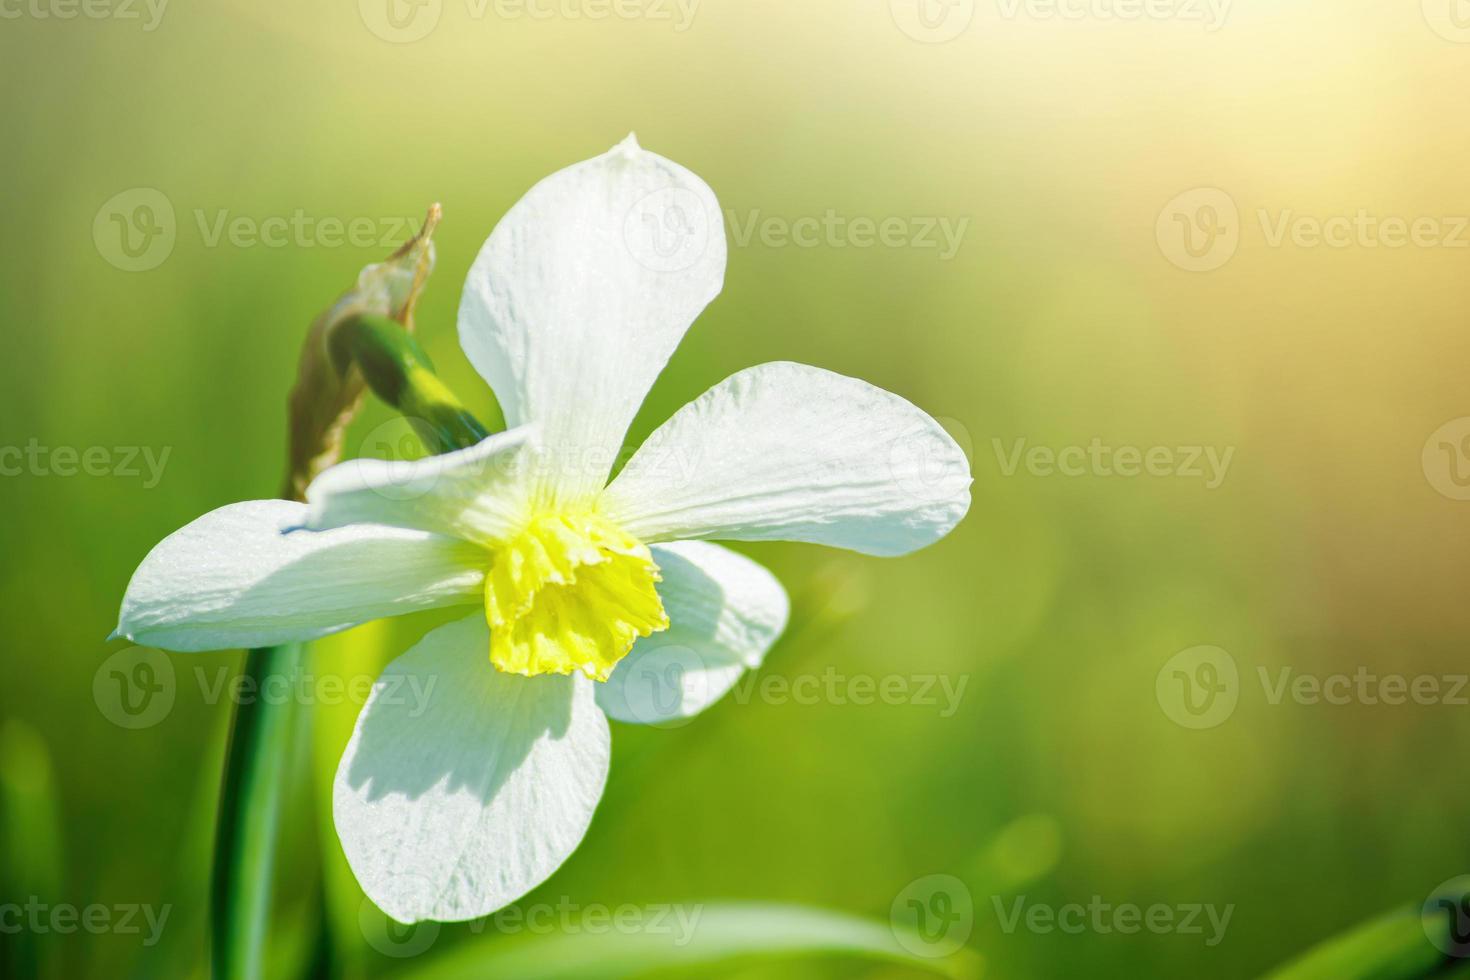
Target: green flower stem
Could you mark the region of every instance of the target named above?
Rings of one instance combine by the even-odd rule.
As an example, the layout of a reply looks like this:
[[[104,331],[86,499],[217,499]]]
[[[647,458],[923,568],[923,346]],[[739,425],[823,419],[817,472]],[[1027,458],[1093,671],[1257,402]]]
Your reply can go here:
[[[238,705],[234,716],[223,781],[211,887],[212,973],[215,980],[259,980],[263,975],[270,920],[272,881],[281,810],[293,754],[293,740],[299,733],[297,712],[307,710],[288,697],[275,704],[261,698]],[[364,314],[350,317],[334,327],[327,345],[334,367],[343,375],[355,364],[374,393],[409,419],[431,452],[440,453],[473,445],[489,434],[435,374],[428,356],[401,324],[385,317]],[[250,650],[244,669],[255,691],[270,690],[273,677],[286,679],[286,690],[296,690],[305,649],[300,643]]]
[[[211,887],[212,975],[216,980],[256,980],[262,976],[270,913],[272,874],[285,775],[289,772],[296,705],[291,697],[275,703],[260,698],[237,705],[226,759]],[[303,648],[299,643],[249,650],[245,670],[254,691],[263,691],[272,676],[288,679],[288,690],[294,690],[300,672]]]

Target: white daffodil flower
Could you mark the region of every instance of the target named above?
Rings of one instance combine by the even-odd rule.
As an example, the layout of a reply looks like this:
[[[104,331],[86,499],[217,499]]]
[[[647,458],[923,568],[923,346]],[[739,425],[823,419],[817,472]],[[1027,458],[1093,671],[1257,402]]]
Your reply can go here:
[[[805,541],[886,556],[905,554],[943,538],[968,510],[970,475],[965,455],[938,423],[907,400],[858,380],[796,363],[769,363],[742,370],[680,409],[607,482],[635,411],[693,320],[721,289],[727,256],[720,210],[707,184],[679,165],[641,149],[631,136],[612,151],[541,180],[498,224],[469,273],[459,312],[460,344],[499,399],[510,428],[470,448],[409,463],[361,459],[333,466],[310,485],[306,503],[253,501],[224,506],[169,536],[146,557],[126,591],[117,632],[137,643],[180,651],[266,646],[320,637],[380,617],[461,604],[473,612],[431,633],[390,665],[367,699],[335,777],[333,816],[347,858],[366,894],[397,921],[462,920],[483,916],[517,899],[551,875],[584,838],[610,765],[608,715],[627,722],[668,722],[707,708],[762,658],[785,626],[789,600],[773,576],[753,561],[704,539]],[[427,703],[403,695],[430,690]]]

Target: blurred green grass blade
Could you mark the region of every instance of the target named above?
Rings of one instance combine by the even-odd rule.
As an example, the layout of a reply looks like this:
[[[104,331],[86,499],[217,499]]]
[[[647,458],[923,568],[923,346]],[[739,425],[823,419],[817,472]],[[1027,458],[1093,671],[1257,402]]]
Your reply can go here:
[[[34,728],[14,718],[0,725],[0,863],[0,894],[24,903],[32,894],[44,901],[56,901],[62,893],[63,869],[63,846],[55,773],[45,740]],[[19,977],[60,977],[56,944],[43,942],[38,933],[22,929],[0,941],[0,975]]]
[[[1470,976],[1470,945],[1465,944],[1463,932],[1470,917],[1470,877],[1455,879],[1449,888],[1441,889],[1425,904],[1396,910],[1324,942],[1268,976],[1267,980],[1414,980]]]
[[[514,977],[518,980],[569,980],[592,977],[608,980],[643,976],[655,970],[698,969],[702,975],[715,966],[754,959],[824,955],[864,958],[902,964],[960,980],[973,980],[981,975],[981,957],[967,948],[943,957],[918,956],[902,945],[887,924],[840,912],[804,906],[757,903],[723,903],[701,905],[699,917],[688,936],[642,930],[503,936],[471,941],[437,956],[433,962],[395,975],[397,980],[460,980],[465,977]],[[922,949],[923,943],[916,935],[912,943]]]
[[[315,969],[312,960],[321,924],[321,912],[317,894],[309,893],[303,900],[286,906],[279,915],[272,918],[270,933],[270,948],[266,951],[264,976],[268,978],[316,978],[329,976],[330,972]]]
[[[986,842],[971,861],[971,891],[980,894],[1002,894],[1013,893],[1050,874],[1060,861],[1063,844],[1061,823],[1050,814],[1038,813],[1020,817],[1005,825]]]
[[[181,978],[207,975],[206,935],[211,866],[210,862],[220,794],[220,773],[228,739],[229,722],[224,718],[209,737],[209,747],[196,777],[183,835],[173,847],[174,871],[168,890],[174,909],[162,939],[135,967],[131,975],[137,980],[151,980],[155,977]]]

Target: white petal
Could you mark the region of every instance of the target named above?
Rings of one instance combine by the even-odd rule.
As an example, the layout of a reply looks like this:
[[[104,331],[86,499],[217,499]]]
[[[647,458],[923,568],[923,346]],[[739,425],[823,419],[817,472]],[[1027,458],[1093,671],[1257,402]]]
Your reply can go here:
[[[581,501],[602,488],[637,408],[690,324],[721,289],[726,257],[723,222],[716,197],[703,181],[677,164],[641,149],[631,136],[608,153],[557,172],[534,186],[500,221],[470,270],[459,311],[460,341],[467,355],[496,392],[509,425],[539,422],[552,472],[541,485],[560,502]]]
[[[317,638],[370,620],[426,608],[478,601],[484,578],[485,553],[478,547],[422,532],[366,525],[320,532],[283,530],[302,523],[307,507],[295,502],[266,500],[231,504],[205,515],[159,542],[134,573],[121,604],[118,633],[139,644],[179,651],[214,650],[262,646]]]
[[[597,685],[597,702],[608,715],[620,721],[670,726],[701,712],[727,693],[747,669],[758,667],[788,621],[789,603],[785,590],[768,570],[742,555],[710,543],[693,541],[652,546],[663,578],[657,589],[672,623],[668,630],[639,639],[605,684]]]
[[[963,451],[935,420],[903,398],[864,382],[806,365],[780,362],[755,366],[732,376],[681,409],[649,438],[605,492],[601,506],[608,516],[645,541],[693,538],[807,541],[878,555],[900,555],[933,543],[949,532],[969,509],[970,469]]]
[[[604,787],[609,764],[610,738],[606,719],[595,703],[590,681],[580,676],[544,675],[530,678],[498,672],[488,661],[489,634],[482,614],[436,629],[384,671],[361,714],[334,778],[334,822],[348,861],[366,894],[387,914],[405,924],[425,919],[456,921],[483,916],[514,901],[550,876],[582,840]]]
[[[341,463],[320,474],[305,491],[309,507],[304,524],[315,530],[364,523],[417,529],[488,544],[502,539],[524,520],[524,494],[521,488],[527,457],[525,450],[533,434],[533,427],[527,426],[493,435],[469,448],[412,461],[360,458]]]

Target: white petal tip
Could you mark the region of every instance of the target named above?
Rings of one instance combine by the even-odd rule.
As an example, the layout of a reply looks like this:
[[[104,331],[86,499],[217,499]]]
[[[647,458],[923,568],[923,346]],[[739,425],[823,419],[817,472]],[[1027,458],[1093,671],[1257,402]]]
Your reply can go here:
[[[125,638],[120,626],[116,629],[115,629],[109,634],[104,642],[111,642],[115,640]]]
[[[643,151],[638,141],[635,133],[631,132],[610,151],[611,155],[628,160],[634,159]]]

